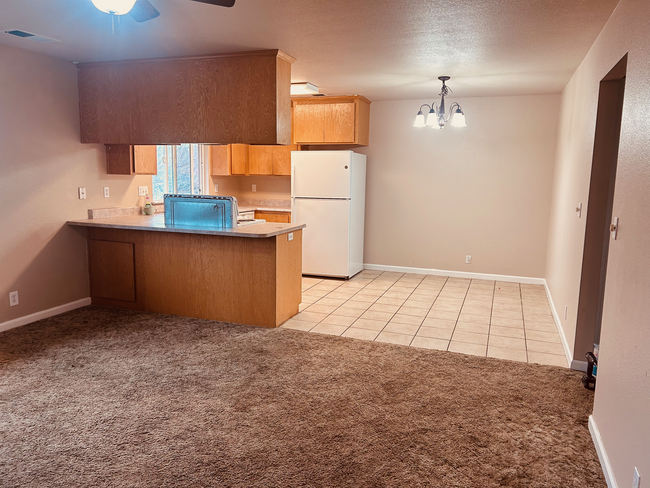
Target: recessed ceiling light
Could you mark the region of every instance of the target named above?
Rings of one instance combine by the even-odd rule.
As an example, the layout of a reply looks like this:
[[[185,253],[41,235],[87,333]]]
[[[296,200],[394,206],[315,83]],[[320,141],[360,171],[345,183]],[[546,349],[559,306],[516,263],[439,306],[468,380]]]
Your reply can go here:
[[[291,95],[314,95],[319,93],[319,89],[317,86],[307,82],[303,82],[299,83],[291,83]]]

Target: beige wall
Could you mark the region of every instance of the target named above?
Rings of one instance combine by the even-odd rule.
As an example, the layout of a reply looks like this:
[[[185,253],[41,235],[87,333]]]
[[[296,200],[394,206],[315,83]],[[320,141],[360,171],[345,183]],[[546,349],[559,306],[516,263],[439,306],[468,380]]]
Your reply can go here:
[[[460,102],[466,115],[468,128],[448,127],[441,131],[412,127],[415,115],[423,100],[374,102],[371,107],[371,146],[356,150],[368,155],[365,239],[365,263],[544,278],[547,230],[559,108],[559,95],[450,99]],[[465,254],[472,254],[472,264],[465,264]]]
[[[289,200],[291,191],[291,176],[224,176],[222,177],[211,177],[210,194],[215,194],[214,189],[214,184],[218,184],[219,188],[219,195],[235,196],[238,199],[246,198],[249,199],[272,200]],[[252,191],[252,184],[256,184],[256,192]]]
[[[110,177],[105,174],[104,146],[80,144],[76,68],[70,63],[25,51],[0,45],[0,187],[0,271],[0,323],[80,299],[89,296],[86,259],[85,239],[82,233],[64,225],[67,220],[87,218],[87,208],[127,205],[138,203],[137,185],[150,185],[152,177]],[[15,290],[19,291],[20,305],[9,308],[8,293]],[[78,200],[77,187],[87,187],[87,200]],[[102,195],[102,186],[109,186],[111,196],[105,200]]]
[[[569,343],[573,343],[584,237],[585,219],[576,219],[574,211],[577,202],[587,202],[594,137],[599,82],[625,54],[629,52],[613,215],[621,219],[618,240],[610,242],[608,267],[600,347],[598,378],[593,417],[601,435],[618,487],[631,486],[634,466],[640,470],[644,486],[650,478],[650,363],[648,356],[650,349],[650,234],[648,225],[650,221],[650,91],[647,86],[650,75],[650,39],[649,35],[650,3],[646,0],[622,0],[565,90],[562,100],[561,132],[558,148],[548,249],[547,280],[557,309],[569,305],[569,317],[562,324]]]

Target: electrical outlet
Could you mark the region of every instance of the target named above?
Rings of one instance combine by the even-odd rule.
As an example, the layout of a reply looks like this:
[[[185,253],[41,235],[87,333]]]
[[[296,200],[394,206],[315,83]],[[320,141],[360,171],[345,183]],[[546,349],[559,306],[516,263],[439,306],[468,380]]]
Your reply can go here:
[[[86,199],[86,188],[79,187],[78,189],[79,199]]]
[[[219,189],[218,191],[218,184],[214,184],[214,192],[217,193],[218,193]]]
[[[576,208],[577,217],[580,218],[581,218],[582,210],[582,202],[581,204],[580,202]]]
[[[139,186],[138,189],[138,196],[147,196],[148,194],[148,186]]]
[[[465,263],[467,264],[471,264],[472,260],[472,256],[470,255],[466,255],[466,258]]]
[[[633,488],[639,488],[641,487],[640,482],[641,480],[638,468],[635,467],[634,471]]]
[[[568,306],[565,306],[564,314],[564,318],[566,321],[568,314]]]
[[[16,306],[19,304],[19,300],[18,291],[12,291],[14,292],[10,292],[9,295],[10,306]]]
[[[292,241],[293,239],[293,233],[288,233],[287,239],[289,240],[287,241]]]
[[[252,192],[256,192],[256,184],[253,184],[252,187]]]
[[[103,192],[104,198],[109,198],[109,187],[103,187]]]

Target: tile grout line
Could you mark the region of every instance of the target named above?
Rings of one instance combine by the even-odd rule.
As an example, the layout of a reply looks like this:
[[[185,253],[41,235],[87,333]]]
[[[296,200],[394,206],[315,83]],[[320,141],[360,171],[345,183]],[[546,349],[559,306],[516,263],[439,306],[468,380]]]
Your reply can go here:
[[[472,280],[470,279],[466,292],[457,317],[450,339],[447,349],[449,352],[449,348],[457,327],[459,319],[467,297]],[[487,344],[486,346],[486,356],[487,354]]]
[[[433,307],[433,306],[439,297],[444,287],[447,283],[449,279],[447,276],[443,284],[438,292],[433,302],[427,311],[427,313],[418,327],[409,345],[411,348],[412,344],[412,343],[422,327],[423,322],[425,321],[431,311]],[[449,340],[448,342],[447,349],[449,345]]]
[[[526,356],[526,362],[529,363],[527,345],[528,347],[526,336],[526,332],[524,316],[524,308],[522,292],[521,288],[521,284],[519,284],[519,290],[520,300],[522,312],[521,311],[522,322],[524,334],[524,340]]]
[[[494,309],[494,302],[496,291],[496,285],[497,281],[495,279],[494,283],[492,295],[492,299],[490,315],[490,322],[488,325],[488,343],[486,353],[486,358],[488,353],[491,335],[492,318]]]

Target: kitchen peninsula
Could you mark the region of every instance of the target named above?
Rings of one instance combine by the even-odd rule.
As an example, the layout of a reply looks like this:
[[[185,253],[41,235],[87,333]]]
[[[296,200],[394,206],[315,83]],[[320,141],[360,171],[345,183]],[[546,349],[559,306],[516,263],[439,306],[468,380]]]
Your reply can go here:
[[[87,236],[91,298],[93,304],[267,327],[277,327],[298,313],[301,298],[302,242],[302,225],[279,223],[263,223],[231,228],[214,228],[165,224],[164,215],[133,215],[129,216],[71,221],[67,224],[85,230]]]

